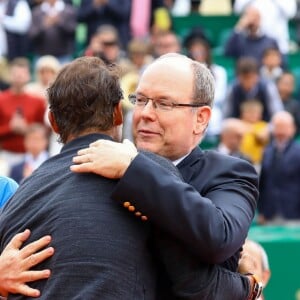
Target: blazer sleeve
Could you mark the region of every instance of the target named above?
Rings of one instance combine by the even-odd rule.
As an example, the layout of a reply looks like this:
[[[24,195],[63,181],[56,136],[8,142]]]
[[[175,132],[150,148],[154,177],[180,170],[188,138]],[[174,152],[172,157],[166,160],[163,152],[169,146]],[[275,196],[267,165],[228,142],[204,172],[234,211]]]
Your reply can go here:
[[[202,261],[209,263],[221,263],[236,253],[244,242],[256,210],[257,185],[255,171],[250,168],[250,164],[241,162],[235,167],[236,171],[233,175],[224,173],[219,176],[222,183],[212,183],[212,187],[205,192],[206,196],[201,195],[203,188],[196,189],[165,169],[158,163],[140,153],[132,162],[122,178],[118,183],[112,195],[113,199],[123,203],[127,201],[138,211],[144,215],[159,228],[174,236],[186,244],[193,253]],[[239,178],[242,174],[251,172],[249,177]],[[241,170],[246,167],[245,173]]]

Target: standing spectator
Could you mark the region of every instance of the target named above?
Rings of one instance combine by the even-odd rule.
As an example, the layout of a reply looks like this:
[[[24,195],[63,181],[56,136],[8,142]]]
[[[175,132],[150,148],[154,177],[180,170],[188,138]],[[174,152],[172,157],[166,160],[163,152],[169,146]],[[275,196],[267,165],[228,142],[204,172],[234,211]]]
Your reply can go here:
[[[47,55],[54,55],[60,62],[62,64],[66,63],[72,60],[74,51],[75,41],[74,43],[75,35],[75,31],[77,23],[76,18],[76,10],[72,5],[68,4],[61,0],[45,0],[43,3],[33,9],[32,24],[29,33],[32,43],[32,50],[37,60],[40,56]]]
[[[292,114],[294,118],[296,126],[296,134],[300,136],[300,104],[299,100],[298,100],[293,97],[293,93],[295,88],[295,78],[292,72],[284,72],[279,78],[277,81],[277,88],[281,99],[285,110]]]
[[[293,18],[296,14],[296,0],[290,0],[286,1],[278,0],[236,0],[234,6],[234,11],[239,14],[243,12],[250,5],[258,9],[261,15],[262,22],[261,27],[262,32],[267,35],[274,38],[276,40],[279,47],[280,51],[283,55],[283,66],[287,68],[287,61],[289,49],[289,33],[288,26],[289,20]]]
[[[224,55],[232,57],[238,59],[242,57],[254,57],[257,61],[260,66],[261,64],[264,51],[268,48],[278,48],[276,40],[262,33],[260,28],[261,26],[261,16],[259,10],[253,7],[248,7],[245,11],[242,16],[241,16],[232,33],[229,37],[225,45]]]
[[[90,41],[91,37],[96,31],[99,26],[104,25],[110,25],[116,28],[117,31],[120,38],[122,48],[126,49],[127,44],[130,39],[130,32],[129,25],[131,5],[131,0],[82,0],[78,9],[78,13],[77,18],[78,22],[82,22],[86,24],[87,28],[87,41]]]
[[[244,102],[252,99],[256,99],[262,103],[263,107],[263,120],[268,122],[274,113],[283,109],[283,107],[275,84],[269,81],[265,81],[260,78],[258,64],[254,58],[245,57],[240,59],[237,63],[236,72],[237,78],[229,89],[229,92],[226,100],[224,104],[224,117],[231,117],[240,118],[240,105]]]
[[[17,57],[22,57],[28,55],[28,38],[27,34],[30,26],[32,17],[30,8],[26,0],[1,0],[0,3],[0,57],[3,56],[7,57],[10,61]]]
[[[300,220],[300,184],[300,144],[294,138],[296,129],[293,117],[289,112],[281,111],[274,115],[271,122],[272,126],[272,133],[273,139],[267,147],[263,157],[260,178],[260,195],[258,203],[258,223],[263,224],[270,222],[298,221]]]
[[[22,58],[18,58],[11,62],[10,70],[11,84],[10,88],[0,94],[0,132],[1,154],[7,161],[11,165],[19,161],[23,158],[25,150],[24,143],[24,136],[29,124],[36,122],[43,123],[45,110],[45,103],[43,99],[26,93],[24,91],[24,87],[30,78],[29,63],[27,59]]]
[[[27,177],[45,161],[50,156],[47,150],[48,144],[48,131],[46,127],[41,124],[34,123],[36,124],[30,124],[25,134],[24,141],[25,149],[26,151],[24,159],[19,163],[12,166],[10,176],[12,178],[17,182],[20,183],[23,179]]]

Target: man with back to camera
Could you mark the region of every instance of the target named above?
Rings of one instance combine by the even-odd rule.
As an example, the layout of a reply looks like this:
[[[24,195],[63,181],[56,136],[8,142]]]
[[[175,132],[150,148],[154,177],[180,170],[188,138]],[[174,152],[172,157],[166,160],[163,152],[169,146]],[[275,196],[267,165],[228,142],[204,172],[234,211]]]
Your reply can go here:
[[[177,240],[172,241],[172,239],[167,246],[173,245],[175,249],[173,254],[168,256],[162,244],[159,244],[159,251],[166,266],[169,277],[171,270],[172,279],[171,277],[172,284],[177,284],[175,283],[183,284],[182,288],[178,284],[177,286],[173,285],[173,291],[179,298],[186,299],[205,299],[204,295],[211,299],[217,299],[217,297],[221,297],[220,299],[241,299],[246,299],[251,292],[248,281],[245,277],[239,277],[238,273],[231,273],[226,270],[216,266],[202,264],[196,261],[195,254],[201,249],[199,239],[203,244],[203,238],[208,240],[207,241],[206,245],[211,245],[211,249],[202,249],[201,255],[203,256],[207,255],[210,262],[214,260],[223,260],[227,259],[222,257],[227,255],[231,256],[235,251],[235,250],[231,253],[232,249],[236,249],[234,245],[230,246],[231,241],[228,240],[227,245],[223,244],[222,246],[224,250],[213,252],[211,257],[209,256],[209,252],[218,245],[218,235],[213,241],[213,236],[217,233],[207,230],[207,225],[199,223],[199,215],[195,214],[195,218],[185,211],[184,205],[191,205],[201,214],[203,213],[203,217],[205,221],[209,221],[205,214],[212,212],[217,213],[219,209],[216,209],[207,198],[200,196],[198,191],[174,178],[171,180],[169,174],[157,164],[151,166],[151,162],[143,158],[144,154],[139,154],[133,162],[139,164],[139,160],[143,160],[144,168],[150,167],[152,172],[154,171],[159,173],[159,181],[168,185],[161,195],[162,199],[165,194],[168,194],[172,192],[173,186],[171,190],[167,187],[172,185],[173,179],[175,180],[175,186],[178,186],[180,190],[185,192],[185,203],[181,201],[182,199],[182,192],[174,198],[174,208],[181,221],[185,221],[179,225],[183,227],[184,231],[180,230],[178,237],[184,240],[185,243],[188,243],[191,237],[191,232],[184,239],[185,233],[194,228],[194,239],[192,242],[196,241],[195,248],[193,254],[193,246],[191,246],[191,252],[187,251],[185,244],[176,248]],[[255,205],[255,199],[257,195],[257,188],[256,190],[257,181],[256,174],[250,165],[239,160],[230,159],[227,163],[221,156],[213,154],[212,158],[216,158],[218,164],[224,160],[225,166],[223,167],[228,168],[228,166],[233,167],[232,175],[234,179],[229,178],[227,182],[224,183],[230,185],[230,189],[226,190],[224,187],[223,199],[224,198],[226,202],[226,194],[228,193],[233,201],[233,205],[236,210],[244,212],[246,214],[240,216],[241,218],[240,224],[243,222],[251,222],[254,213]],[[195,130],[196,140],[198,140],[199,136],[204,128],[205,128],[209,118],[210,110],[209,106],[204,107],[202,104],[193,104],[194,108],[188,107],[189,105],[187,98],[184,104],[180,106],[184,109],[192,109],[195,111],[185,111],[181,117],[185,116],[187,118],[193,117],[193,120],[189,124],[188,129]],[[200,277],[198,277],[194,280],[191,276],[191,283],[198,283],[194,286],[194,290],[187,290],[193,288],[182,281],[183,278],[178,277],[179,273],[187,275],[201,274],[202,270],[204,273],[205,267],[207,276],[206,281],[202,281],[202,285],[198,285]],[[167,260],[170,256],[171,261],[179,254],[186,254],[187,256],[182,259],[184,265],[172,270],[172,264],[171,266]],[[156,213],[160,210],[165,213],[167,218],[171,218],[171,214],[168,214],[169,209],[166,205],[165,201],[153,203],[157,206]],[[158,199],[156,196],[157,192],[152,190],[153,185],[151,184],[157,185],[158,182],[152,180],[151,182],[146,180],[145,181],[141,178],[143,182],[149,182],[149,188],[145,187],[148,193],[150,188],[152,193],[145,201],[149,201],[149,199]],[[193,67],[202,67],[198,71],[197,75],[199,75],[200,70],[208,77],[205,82],[205,84],[212,84],[213,81],[211,75],[199,64]],[[191,60],[184,61],[185,58],[180,56],[179,59],[183,59],[183,61],[188,63],[183,65],[186,72],[183,76],[189,75],[193,77],[195,73],[189,74],[187,70],[191,70]],[[222,202],[218,205],[223,208],[225,214],[232,219],[231,223],[238,221],[235,216],[231,214],[226,205],[222,206]],[[218,214],[215,219],[208,225],[213,227],[216,223],[220,230],[222,230],[222,225],[218,223],[222,220],[222,215]],[[127,151],[129,147],[131,149],[129,155],[125,155],[125,159],[132,159],[132,152],[136,153],[136,150],[130,146],[128,147],[120,144],[121,147],[124,146],[124,150]],[[235,258],[232,258],[225,263],[226,266],[231,269],[235,269]],[[220,170],[220,174],[216,174],[215,185],[220,181],[216,179],[223,177],[224,171],[226,170]],[[238,187],[244,187],[244,195],[240,196],[240,191],[236,192],[231,191]],[[148,110],[151,108],[144,103],[139,103],[139,108],[136,107],[137,110],[142,110],[143,105],[147,106]],[[199,230],[201,224],[204,228],[204,233],[200,232],[195,232],[198,226]],[[199,270],[191,270],[189,263],[194,263],[195,268],[199,267]],[[224,284],[217,284],[217,280],[218,276],[221,276]],[[166,108],[167,102],[163,103],[159,102],[160,108],[163,107],[162,111]],[[211,294],[204,293],[206,289],[210,289],[210,293],[214,293],[215,297],[210,297]],[[246,175],[244,175],[239,171],[240,167],[245,168]],[[211,196],[218,196],[219,192],[214,193],[213,189],[210,190]],[[135,211],[136,216],[140,216],[143,214],[138,211]],[[129,210],[134,210],[133,204],[128,206]],[[238,291],[245,295],[237,297]],[[209,188],[208,184],[210,180],[209,177],[205,184]],[[177,225],[173,234],[174,234],[179,230]],[[89,164],[93,165],[95,157],[89,157],[94,160]],[[233,242],[237,244],[237,250],[240,246],[238,242],[235,241]],[[157,223],[157,219],[153,218],[154,223]],[[241,236],[237,237],[233,236],[238,239],[243,239]],[[126,198],[131,199],[130,193]],[[176,115],[180,117],[180,110]],[[164,84],[167,85],[168,83],[165,79]],[[191,83],[188,87],[192,90]],[[209,91],[213,94],[213,88]],[[222,288],[226,291],[221,293]],[[228,289],[228,286],[235,287]],[[192,77],[188,77],[188,82]],[[178,191],[176,187],[175,195]],[[149,216],[154,211],[150,211]],[[174,299],[175,295],[171,298],[169,299]],[[229,281],[225,280],[226,276]],[[183,82],[184,86],[187,82]],[[223,253],[226,249],[227,253]],[[157,108],[158,103],[155,103]],[[243,201],[243,204],[238,203]],[[154,70],[158,71],[156,67]],[[123,197],[122,202],[123,204],[124,199]],[[204,109],[198,110],[203,107]],[[190,139],[194,142],[193,138]],[[225,234],[224,231],[221,235]],[[217,291],[214,290],[218,287]],[[209,96],[208,99],[212,99]],[[203,212],[200,210],[206,210]],[[185,218],[184,214],[187,214]],[[245,221],[246,218],[249,221]],[[215,271],[217,268],[217,274]],[[233,295],[229,295],[231,292]],[[204,296],[200,298],[202,294]],[[125,204],[127,207],[127,202]],[[173,220],[173,225],[175,220]],[[240,232],[241,227],[239,227]],[[251,299],[256,299],[252,297]]]

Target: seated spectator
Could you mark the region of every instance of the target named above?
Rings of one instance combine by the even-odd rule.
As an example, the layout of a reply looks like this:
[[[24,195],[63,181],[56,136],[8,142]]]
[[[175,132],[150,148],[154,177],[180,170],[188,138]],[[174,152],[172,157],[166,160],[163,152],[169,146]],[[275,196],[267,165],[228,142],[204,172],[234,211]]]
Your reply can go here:
[[[265,250],[262,245],[255,241],[248,239],[244,242],[242,254],[239,263],[239,267],[238,271],[241,273],[248,273],[250,272],[256,275],[262,283],[264,288],[266,287],[270,278],[271,274],[267,252]],[[262,292],[262,295],[256,300],[261,300],[265,299]]]
[[[263,120],[268,122],[274,113],[283,109],[283,107],[275,84],[269,81],[265,81],[260,77],[258,65],[255,59],[250,57],[243,57],[237,62],[236,73],[237,78],[231,85],[226,99],[224,105],[224,117],[232,117],[239,118],[241,114],[240,107],[243,102],[253,99],[255,99],[261,102],[263,106]]]
[[[246,160],[251,163],[252,163],[250,159],[250,158],[243,154],[240,150],[241,143],[243,136],[244,131],[243,127],[243,123],[240,119],[236,118],[228,118],[223,121],[222,125],[222,129],[220,135],[220,140],[218,145],[216,149],[217,151],[226,155],[229,155]]]
[[[30,123],[44,123],[45,105],[44,99],[29,94],[25,92],[25,86],[30,79],[29,62],[26,58],[17,58],[11,62],[10,69],[10,88],[0,94],[0,131],[1,147],[0,154],[7,162],[9,166],[22,160],[25,152],[24,141],[24,135]]]
[[[269,140],[269,128],[268,123],[262,120],[262,116],[263,108],[262,104],[258,100],[253,99],[245,102],[241,104],[241,114],[240,118],[243,123],[243,136],[240,147],[240,151],[245,155],[249,157],[255,166],[257,171],[259,171],[262,157],[264,149]]]
[[[296,134],[300,136],[300,102],[292,96],[295,89],[295,78],[292,72],[285,72],[278,78],[277,83],[277,88],[281,99],[285,110],[289,112],[293,115],[296,125]]]
[[[232,57],[238,59],[242,57],[251,57],[255,58],[259,65],[261,65],[264,51],[269,48],[278,48],[277,42],[272,38],[262,33],[260,29],[261,17],[259,12],[256,8],[252,7],[248,7],[243,14],[236,25],[232,33],[226,42],[225,46],[224,55]]]
[[[159,31],[159,32],[152,34],[152,38],[151,40],[153,51],[153,56],[156,58],[162,55],[169,53],[181,53],[182,49],[181,47],[181,43],[178,37],[174,32],[170,31]]]
[[[54,80],[61,66],[58,60],[53,56],[49,55],[45,55],[45,56],[40,57],[37,61],[35,65],[35,80],[32,82],[28,83],[25,87],[25,91],[30,94],[32,94],[45,99],[45,103],[47,103],[46,92],[47,89]]]
[[[34,8],[32,14],[32,23],[29,32],[29,36],[31,40],[31,50],[35,56],[35,59],[44,55],[53,55],[59,60],[61,64],[67,63],[71,61],[73,57],[75,42],[74,44],[75,35],[75,31],[77,23],[76,18],[76,9],[70,4],[68,4],[61,0],[46,0]]]
[[[18,184],[12,179],[8,177],[0,175],[0,210],[4,205],[14,193],[18,187]]]
[[[258,204],[258,215],[257,222],[260,224],[272,223],[279,224],[289,221],[300,221],[300,200],[299,196],[300,192],[300,144],[294,138],[296,129],[293,117],[289,112],[282,111],[277,113],[273,116],[271,121],[273,138],[266,148],[264,154],[261,167],[259,191],[260,193]]]
[[[47,149],[48,145],[48,138],[49,136],[47,128],[45,126],[35,123],[37,124],[31,124],[28,128],[25,134],[24,139],[24,143],[26,152],[23,161],[17,164],[12,166],[10,174],[10,177],[14,179],[16,182],[20,183],[23,179],[27,177],[45,161],[49,156]]]
[[[95,56],[100,58],[107,63],[112,64],[116,64],[120,65],[122,76],[130,69],[129,64],[130,66],[128,59],[125,58],[125,55],[120,46],[120,44],[118,32],[113,26],[109,25],[101,25],[93,35],[88,46],[84,51],[84,56]]]
[[[211,119],[208,126],[206,134],[205,139],[209,139],[210,141],[217,140],[220,134],[221,128],[222,118],[223,120],[222,110],[223,104],[225,100],[227,88],[227,76],[226,69],[220,65],[213,63],[212,59],[211,48],[209,44],[206,40],[200,38],[196,35],[194,38],[190,38],[188,42],[186,42],[187,52],[190,57],[198,62],[205,63],[213,74],[215,81],[215,93],[214,102]]]
[[[274,82],[275,83],[278,78],[279,78],[283,71],[282,64],[282,58],[281,54],[277,48],[268,48],[264,50],[262,61],[262,65],[260,69],[260,74],[263,79],[270,80]]]

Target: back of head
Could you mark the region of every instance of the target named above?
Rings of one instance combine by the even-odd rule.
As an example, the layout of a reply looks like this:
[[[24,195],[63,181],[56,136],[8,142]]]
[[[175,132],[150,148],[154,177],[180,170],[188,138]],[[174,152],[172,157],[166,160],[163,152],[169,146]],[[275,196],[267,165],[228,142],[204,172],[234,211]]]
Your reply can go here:
[[[53,83],[48,90],[50,109],[58,127],[61,141],[65,143],[70,136],[77,136],[84,132],[105,132],[109,130],[113,127],[113,114],[115,105],[119,103],[122,98],[122,92],[119,83],[118,71],[114,65],[108,66],[100,59],[96,57],[81,57],[68,64],[61,70]]]

